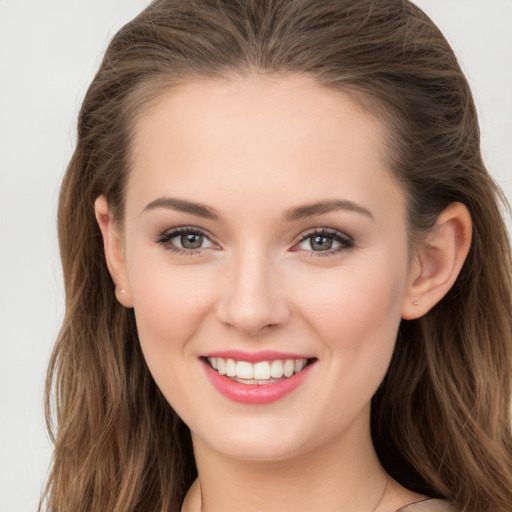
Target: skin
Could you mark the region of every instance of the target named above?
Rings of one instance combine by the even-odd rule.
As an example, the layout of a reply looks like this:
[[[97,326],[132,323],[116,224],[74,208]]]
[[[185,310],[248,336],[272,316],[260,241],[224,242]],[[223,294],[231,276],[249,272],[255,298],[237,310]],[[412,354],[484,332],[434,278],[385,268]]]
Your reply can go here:
[[[421,498],[390,479],[379,464],[371,441],[369,427],[370,401],[387,371],[401,318],[417,318],[429,310],[450,289],[468,252],[472,223],[464,206],[454,203],[441,216],[425,244],[409,253],[404,196],[385,164],[384,127],[341,93],[323,88],[307,77],[250,77],[185,84],[162,95],[135,125],[134,157],[126,194],[126,216],[120,232],[111,221],[105,197],[96,200],[96,213],[104,239],[107,260],[121,304],[134,308],[141,345],[150,371],[168,401],[191,430],[199,476],[183,507],[183,511],[304,511],[389,512]],[[207,380],[200,356],[210,351],[232,349],[249,351],[272,350],[297,353],[317,359],[305,381],[290,394],[273,403],[261,405],[240,404],[223,397]],[[328,201],[344,201],[343,207],[299,218],[286,218],[291,209]],[[185,225],[204,234],[202,247],[185,252],[180,247],[180,233],[168,233]],[[161,202],[168,197],[198,203],[216,211],[215,218],[182,211]],[[327,229],[322,235],[334,246],[327,251],[313,250],[311,233]]]

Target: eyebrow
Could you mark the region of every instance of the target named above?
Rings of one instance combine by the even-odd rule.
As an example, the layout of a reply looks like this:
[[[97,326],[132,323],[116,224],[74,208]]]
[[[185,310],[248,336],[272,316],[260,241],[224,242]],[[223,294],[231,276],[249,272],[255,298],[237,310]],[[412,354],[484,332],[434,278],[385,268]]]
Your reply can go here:
[[[285,221],[292,222],[320,215],[334,211],[347,211],[359,213],[373,220],[375,220],[371,212],[362,206],[350,200],[338,200],[328,200],[297,207],[288,210],[284,216]]]
[[[217,220],[220,216],[216,210],[208,206],[198,203],[176,198],[167,197],[163,197],[155,200],[146,205],[143,212],[145,212],[159,208],[166,208],[181,212],[188,213],[201,217],[213,220]]]
[[[347,211],[359,213],[374,220],[372,213],[367,209],[350,200],[338,200],[322,201],[289,209],[283,216],[285,222],[293,222],[335,211]],[[182,199],[167,197],[161,197],[147,204],[142,212],[150,211],[159,208],[164,208],[191,214],[201,217],[213,220],[218,220],[221,216],[215,209],[206,205]]]

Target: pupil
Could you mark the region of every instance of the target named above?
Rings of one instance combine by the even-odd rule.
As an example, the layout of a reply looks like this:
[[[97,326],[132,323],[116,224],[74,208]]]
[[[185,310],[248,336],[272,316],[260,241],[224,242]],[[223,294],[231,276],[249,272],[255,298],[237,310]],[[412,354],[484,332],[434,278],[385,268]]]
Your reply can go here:
[[[333,244],[332,238],[319,235],[313,237],[311,242],[311,246],[313,250],[323,251],[331,249],[331,248]]]
[[[203,236],[196,234],[191,233],[182,235],[180,240],[182,247],[188,249],[196,249],[201,247],[203,240]]]

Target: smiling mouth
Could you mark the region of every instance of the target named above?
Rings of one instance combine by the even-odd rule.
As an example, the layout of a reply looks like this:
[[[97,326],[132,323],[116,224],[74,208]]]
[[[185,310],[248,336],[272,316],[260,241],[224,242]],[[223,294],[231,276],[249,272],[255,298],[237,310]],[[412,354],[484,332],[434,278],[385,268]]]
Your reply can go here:
[[[313,362],[316,358],[310,359],[305,358],[297,359],[289,359],[262,361],[252,363],[247,361],[218,357],[208,357],[204,359],[211,368],[221,375],[225,376],[238,383],[253,385],[262,385],[269,384],[286,379],[301,372],[307,366]]]

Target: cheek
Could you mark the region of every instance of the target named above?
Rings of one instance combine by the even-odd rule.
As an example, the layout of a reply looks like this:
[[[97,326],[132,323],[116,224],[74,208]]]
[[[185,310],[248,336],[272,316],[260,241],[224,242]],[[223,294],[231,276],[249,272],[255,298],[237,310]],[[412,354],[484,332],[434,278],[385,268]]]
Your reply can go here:
[[[165,261],[165,256],[158,261],[141,265],[133,265],[130,271],[130,285],[133,297],[135,314],[140,341],[147,358],[151,360],[153,351],[155,358],[164,357],[166,353],[170,354],[186,350],[188,341],[192,336],[212,301],[211,279],[208,279],[209,272],[199,266],[180,266],[172,265]],[[135,262],[144,260],[139,257]]]
[[[317,318],[319,323],[324,325],[326,329],[330,329],[346,335],[381,327],[385,327],[388,319],[396,323],[396,318],[400,318],[401,307],[405,289],[405,275],[388,267],[381,272],[376,265],[366,265],[359,268],[344,268],[333,272],[319,279],[317,275],[307,282],[302,279],[303,289],[307,294],[301,293],[308,303],[307,309],[311,312],[308,316],[312,319]]]
[[[132,269],[130,285],[134,300],[134,310],[140,343],[147,365],[158,387],[174,409],[188,425],[191,421],[191,413],[194,409],[191,404],[196,404],[195,408],[200,409],[194,390],[199,389],[202,381],[196,373],[190,372],[190,368],[196,366],[197,349],[193,339],[211,308],[213,287],[207,286],[211,281],[200,268],[191,266],[172,266],[165,262],[141,265],[141,273],[135,265]]]
[[[302,293],[303,301],[301,307],[302,315],[321,341],[324,352],[332,363],[335,376],[349,375],[353,378],[354,390],[360,382],[376,380],[372,384],[378,386],[387,369],[394,347],[401,318],[402,303],[405,289],[405,274],[399,265],[394,266],[379,264],[378,260],[369,265],[363,265],[353,268],[347,267],[338,270],[327,277],[306,282],[304,288],[308,290],[307,297]]]

